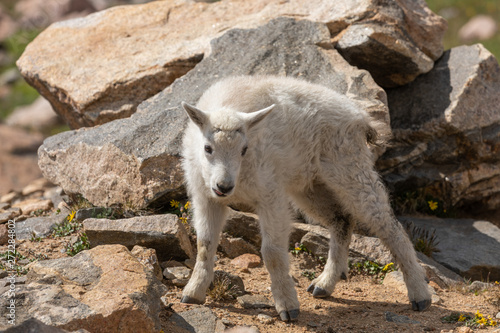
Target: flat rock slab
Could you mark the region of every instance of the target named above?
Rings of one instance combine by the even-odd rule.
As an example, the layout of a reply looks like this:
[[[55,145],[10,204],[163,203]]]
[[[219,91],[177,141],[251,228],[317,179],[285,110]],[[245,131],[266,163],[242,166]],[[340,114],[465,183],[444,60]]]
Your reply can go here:
[[[90,332],[110,333],[118,331],[123,332],[155,332],[160,330],[160,314],[163,308],[160,299],[168,289],[159,281],[122,245],[105,245],[81,252],[74,257],[41,261],[30,264],[28,278],[25,284],[16,286],[16,319],[20,322],[32,317],[46,324],[70,331],[84,328]],[[8,286],[2,289],[0,298],[1,308],[0,329],[8,326],[6,319],[8,296],[7,298]]]
[[[171,214],[157,215],[137,217],[126,219],[115,220],[105,219],[95,219],[91,218],[84,221],[83,226],[92,248],[100,245],[109,244],[120,244],[125,246],[130,249],[137,245],[148,248],[155,249],[159,260],[164,261],[177,258],[181,260],[194,257],[194,253],[185,227],[178,220],[178,216]]]
[[[484,281],[488,279],[492,281],[500,280],[500,228],[487,221],[468,219],[408,218],[400,218],[400,219],[413,222],[417,226],[429,231],[436,230],[437,239],[439,242],[436,247],[441,251],[433,253],[433,258],[442,265],[463,276],[475,280]]]
[[[381,172],[385,181],[397,196],[423,189],[434,197],[447,202],[447,205],[481,205],[485,208],[495,210],[500,206],[500,138],[498,134],[500,130],[500,66],[494,56],[481,45],[477,45],[456,47],[446,52],[436,63],[434,69],[406,86],[387,90],[393,134],[391,146],[377,162],[377,167]]]
[[[46,237],[50,235],[54,229],[57,224],[62,222],[65,218],[65,216],[54,215],[47,217],[37,217],[29,218],[20,222],[16,222],[16,226],[15,230],[17,239],[29,239],[32,237]]]
[[[216,81],[227,76],[248,74],[252,75],[265,74],[299,77],[331,88],[354,99],[375,118],[388,124],[389,120],[385,92],[374,82],[369,73],[350,66],[332,46],[328,27],[324,24],[281,17],[257,29],[233,29],[211,42],[212,50],[210,56],[205,58],[192,70],[163,91],[139,105],[138,110],[132,117],[118,120],[93,128],[61,133],[45,140],[39,151],[39,166],[47,179],[61,186],[66,193],[80,193],[91,202],[100,206],[110,206],[114,204],[131,204],[137,207],[143,207],[154,201],[169,198],[183,193],[183,175],[180,165],[181,144],[183,132],[188,118],[180,105],[182,101],[195,104],[204,91]]]
[[[170,318],[166,328],[166,332],[185,332],[208,333],[219,333],[225,331],[225,326],[209,308],[201,306],[187,311],[173,314]]]
[[[210,42],[232,28],[255,28],[281,16],[297,17],[326,24],[329,29],[329,36],[336,38],[336,46],[354,65],[371,70],[379,83],[391,86],[408,83],[418,75],[431,69],[433,63],[443,52],[442,41],[447,22],[430,11],[424,0],[408,0],[384,2],[369,0],[350,1],[294,0],[289,1],[273,0],[224,0],[210,4],[184,0],[168,0],[133,6],[114,7],[85,17],[53,24],[36,38],[27,48],[17,63],[23,76],[51,103],[55,110],[74,128],[97,125],[116,119],[130,116],[141,102],[157,93],[190,70],[205,56],[210,55]]]
[[[271,301],[266,297],[262,295],[244,295],[237,298],[238,303],[244,307],[246,309],[253,309],[272,308],[274,305],[272,301]]]

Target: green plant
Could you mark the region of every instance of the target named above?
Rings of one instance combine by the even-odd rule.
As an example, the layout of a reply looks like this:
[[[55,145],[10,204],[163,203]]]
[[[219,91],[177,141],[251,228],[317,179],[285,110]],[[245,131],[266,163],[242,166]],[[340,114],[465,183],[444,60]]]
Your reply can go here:
[[[308,278],[310,280],[312,280],[316,278],[316,272],[308,270],[303,270],[305,271],[302,271],[301,275]]]
[[[66,253],[70,256],[74,256],[80,252],[82,251],[90,248],[90,244],[87,237],[85,233],[82,233],[77,239],[75,243],[71,244],[68,244],[66,248]]]
[[[171,208],[169,212],[178,216],[180,220],[183,224],[187,224],[189,219],[191,219],[192,215],[191,209],[191,205],[190,201],[188,201],[183,205],[178,201],[174,200],[170,200],[170,206]]]
[[[373,261],[367,260],[366,261],[356,262],[355,263],[349,262],[350,275],[367,275],[376,277],[382,280],[384,279],[386,274],[390,272],[395,270],[394,264],[390,263],[385,265],[382,265]]]
[[[230,279],[225,276],[221,278],[215,278],[213,283],[211,287],[208,291],[207,294],[213,301],[217,302],[226,299],[232,299],[236,298],[237,291],[235,285],[231,283]]]
[[[498,322],[490,316],[486,317],[478,311],[474,316],[467,314],[462,314],[458,312],[453,312],[449,315],[441,318],[442,323],[463,323],[465,326],[475,328],[486,328],[488,325],[493,327],[498,325]]]
[[[302,244],[296,243],[294,248],[291,248],[290,251],[292,254],[296,256],[300,254],[300,253],[304,253],[311,254],[311,252],[306,248],[304,244]]]
[[[439,243],[436,233],[435,228],[431,233],[427,230],[416,226],[411,222],[405,224],[405,228],[413,244],[416,251],[424,253],[426,256],[431,257],[433,253],[441,251],[436,247]]]
[[[41,242],[43,239],[43,237],[39,236],[37,236],[35,232],[32,232],[32,237],[31,235],[30,241],[35,242]]]
[[[82,228],[82,224],[75,220],[74,219],[76,213],[77,212],[73,211],[65,218],[65,220],[60,223],[56,224],[52,233],[53,238],[54,237],[62,237],[67,236],[74,233],[78,231]]]

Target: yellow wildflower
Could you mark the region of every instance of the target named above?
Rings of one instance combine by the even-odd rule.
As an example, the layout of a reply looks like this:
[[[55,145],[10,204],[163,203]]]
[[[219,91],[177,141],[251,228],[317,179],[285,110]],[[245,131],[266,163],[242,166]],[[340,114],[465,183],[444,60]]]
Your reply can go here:
[[[67,220],[70,222],[74,219],[76,212],[77,211],[73,211],[67,216]]]
[[[391,263],[385,265],[382,270],[384,272],[391,268],[391,267],[395,264],[391,262]]]
[[[466,317],[462,314],[460,314],[460,317],[458,319],[459,322],[462,322],[466,320]]]
[[[481,319],[477,320],[477,323],[481,325],[487,325],[488,321],[486,318],[482,317]]]
[[[183,224],[187,224],[187,218],[185,217],[179,217],[179,218]]]
[[[180,203],[179,202],[175,200],[171,200],[170,203],[171,207],[176,208],[178,208]]]
[[[191,204],[190,201],[187,201],[185,205],[184,206],[184,207],[186,210],[191,208]]]
[[[483,318],[483,314],[481,314],[478,310],[476,313],[476,318]]]
[[[498,324],[496,320],[491,320],[490,322],[490,326],[497,326],[497,324]]]
[[[428,200],[429,207],[432,211],[436,210],[438,207],[438,203],[434,201],[430,200],[429,202]]]
[[[500,285],[500,282],[499,281],[495,281],[495,285]]]

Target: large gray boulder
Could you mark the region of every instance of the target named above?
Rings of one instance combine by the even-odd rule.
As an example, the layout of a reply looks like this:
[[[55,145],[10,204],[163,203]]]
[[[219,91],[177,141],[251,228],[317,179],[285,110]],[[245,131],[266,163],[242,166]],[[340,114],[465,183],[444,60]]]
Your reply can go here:
[[[400,220],[404,222],[410,221],[419,228],[431,231],[435,229],[438,243],[436,247],[440,252],[434,252],[432,256],[439,263],[462,276],[475,280],[484,281],[496,281],[500,280],[500,228],[489,222],[485,221],[470,219],[449,219],[427,218],[405,218],[401,217]]]
[[[334,1],[312,0],[223,0],[211,4],[182,0],[152,2],[141,5],[114,7],[85,17],[53,24],[31,43],[17,63],[23,76],[51,103],[55,111],[73,128],[92,126],[132,115],[141,102],[157,93],[190,70],[204,57],[210,54],[210,42],[232,28],[255,28],[281,16],[290,16],[326,24],[335,46],[353,65],[371,70],[377,82],[387,86],[401,85],[430,70],[434,61],[443,53],[442,40],[446,27],[445,20],[430,11],[424,0],[377,1],[373,0],[340,0]],[[304,34],[297,34],[296,39],[300,41]],[[294,60],[307,60],[305,55]],[[325,45],[333,46],[328,40]]]
[[[385,180],[397,196],[421,190],[444,202],[448,207],[475,204],[478,208],[481,203],[483,208],[496,209],[500,206],[500,135],[500,67],[494,56],[481,45],[455,47],[448,51],[437,61],[433,70],[404,87],[387,90],[393,134],[392,145],[378,161],[377,165]]]
[[[181,140],[187,117],[180,106],[181,101],[196,103],[201,94],[214,82],[229,75],[248,74],[270,74],[299,77],[327,86],[356,100],[377,119],[387,124],[389,120],[385,92],[375,84],[369,73],[351,66],[331,46],[329,29],[323,24],[284,18],[279,18],[257,29],[235,29],[212,41],[212,52],[190,72],[160,93],[140,104],[136,113],[130,118],[117,120],[97,127],[62,133],[47,139],[39,150],[39,165],[45,177],[60,186],[68,193],[80,193],[91,202],[98,205],[127,204],[142,207],[156,200],[177,195],[183,192],[183,175],[180,166]]]

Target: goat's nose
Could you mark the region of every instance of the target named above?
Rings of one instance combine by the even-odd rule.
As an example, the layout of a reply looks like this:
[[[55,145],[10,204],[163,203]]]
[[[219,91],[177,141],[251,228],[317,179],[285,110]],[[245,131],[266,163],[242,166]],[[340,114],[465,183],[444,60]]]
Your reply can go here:
[[[225,194],[230,192],[234,187],[234,185],[228,185],[230,186],[223,184],[217,184],[218,189],[220,192]]]

